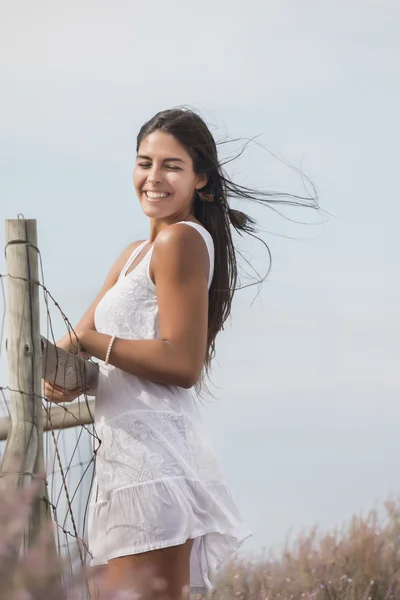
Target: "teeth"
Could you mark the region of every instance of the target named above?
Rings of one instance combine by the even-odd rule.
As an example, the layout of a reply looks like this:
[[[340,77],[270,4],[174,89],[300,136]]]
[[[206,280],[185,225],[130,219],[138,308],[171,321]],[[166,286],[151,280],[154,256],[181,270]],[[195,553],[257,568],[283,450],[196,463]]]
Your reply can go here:
[[[146,193],[147,197],[151,199],[165,198],[170,194],[166,193],[156,193],[148,191],[146,191]]]

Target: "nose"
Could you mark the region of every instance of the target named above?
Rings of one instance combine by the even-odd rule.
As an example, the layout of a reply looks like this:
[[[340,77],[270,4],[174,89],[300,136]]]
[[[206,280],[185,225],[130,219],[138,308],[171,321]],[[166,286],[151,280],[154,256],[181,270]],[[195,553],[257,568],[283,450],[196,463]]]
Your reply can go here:
[[[147,181],[150,183],[159,183],[160,181],[160,175],[158,167],[157,167],[154,165],[148,173],[147,176]]]

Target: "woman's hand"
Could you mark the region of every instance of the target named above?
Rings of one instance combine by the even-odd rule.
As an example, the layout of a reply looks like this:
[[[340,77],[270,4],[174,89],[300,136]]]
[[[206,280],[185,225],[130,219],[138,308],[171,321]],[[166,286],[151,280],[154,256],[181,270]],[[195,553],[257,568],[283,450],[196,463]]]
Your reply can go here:
[[[44,385],[44,395],[47,400],[56,404],[66,402],[71,402],[77,398],[85,390],[80,390],[77,388],[74,390],[67,390],[58,386],[54,385],[47,381],[43,379]]]

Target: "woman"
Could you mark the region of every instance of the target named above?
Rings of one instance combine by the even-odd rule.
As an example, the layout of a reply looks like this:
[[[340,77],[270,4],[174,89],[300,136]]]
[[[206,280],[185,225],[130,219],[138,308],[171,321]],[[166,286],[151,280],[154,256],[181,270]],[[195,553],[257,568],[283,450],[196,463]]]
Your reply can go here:
[[[153,573],[165,581],[158,591],[175,600],[182,597],[184,589],[210,589],[210,576],[239,546],[250,533],[241,520],[225,484],[203,429],[192,388],[199,390],[213,358],[216,336],[229,315],[237,278],[236,259],[230,228],[252,234],[254,222],[244,214],[229,207],[228,197],[236,196],[255,199],[249,191],[233,183],[223,174],[214,139],[204,121],[191,110],[175,109],[159,113],[143,126],[138,135],[134,185],[142,209],[150,221],[150,239],[130,244],[113,265],[99,294],[76,328],[76,336],[85,352],[102,361],[95,410],[95,428],[101,444],[97,453],[96,476],[90,505],[89,542],[94,565],[106,565],[108,585],[118,587],[133,587],[143,565],[151,565]],[[55,402],[72,401],[79,393],[67,393],[46,383],[45,396]],[[70,339],[68,334],[58,345],[69,347]]]

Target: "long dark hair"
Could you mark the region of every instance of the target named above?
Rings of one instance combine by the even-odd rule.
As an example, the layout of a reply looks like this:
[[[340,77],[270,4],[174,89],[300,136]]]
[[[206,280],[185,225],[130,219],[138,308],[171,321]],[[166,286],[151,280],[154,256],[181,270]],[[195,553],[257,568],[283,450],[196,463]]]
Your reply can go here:
[[[160,130],[171,135],[183,145],[193,160],[194,171],[198,174],[207,174],[208,182],[201,192],[205,192],[214,201],[205,201],[201,198],[202,194],[196,194],[193,209],[194,216],[211,234],[215,249],[215,260],[213,280],[209,292],[208,327],[208,342],[203,371],[196,387],[200,389],[206,375],[209,375],[211,362],[215,354],[215,342],[217,334],[222,330],[231,310],[233,296],[237,288],[238,276],[237,253],[232,236],[232,228],[241,235],[248,234],[260,240],[266,247],[271,261],[271,254],[265,241],[256,236],[256,222],[250,216],[229,206],[229,201],[234,198],[251,200],[256,202],[270,204],[280,202],[317,208],[317,196],[305,198],[288,194],[273,193],[254,190],[237,184],[228,178],[218,157],[217,145],[205,121],[195,111],[184,108],[177,108],[160,112],[142,126],[137,137],[137,152],[143,139],[156,130]],[[261,279],[253,280],[255,284],[264,281],[270,269]]]

